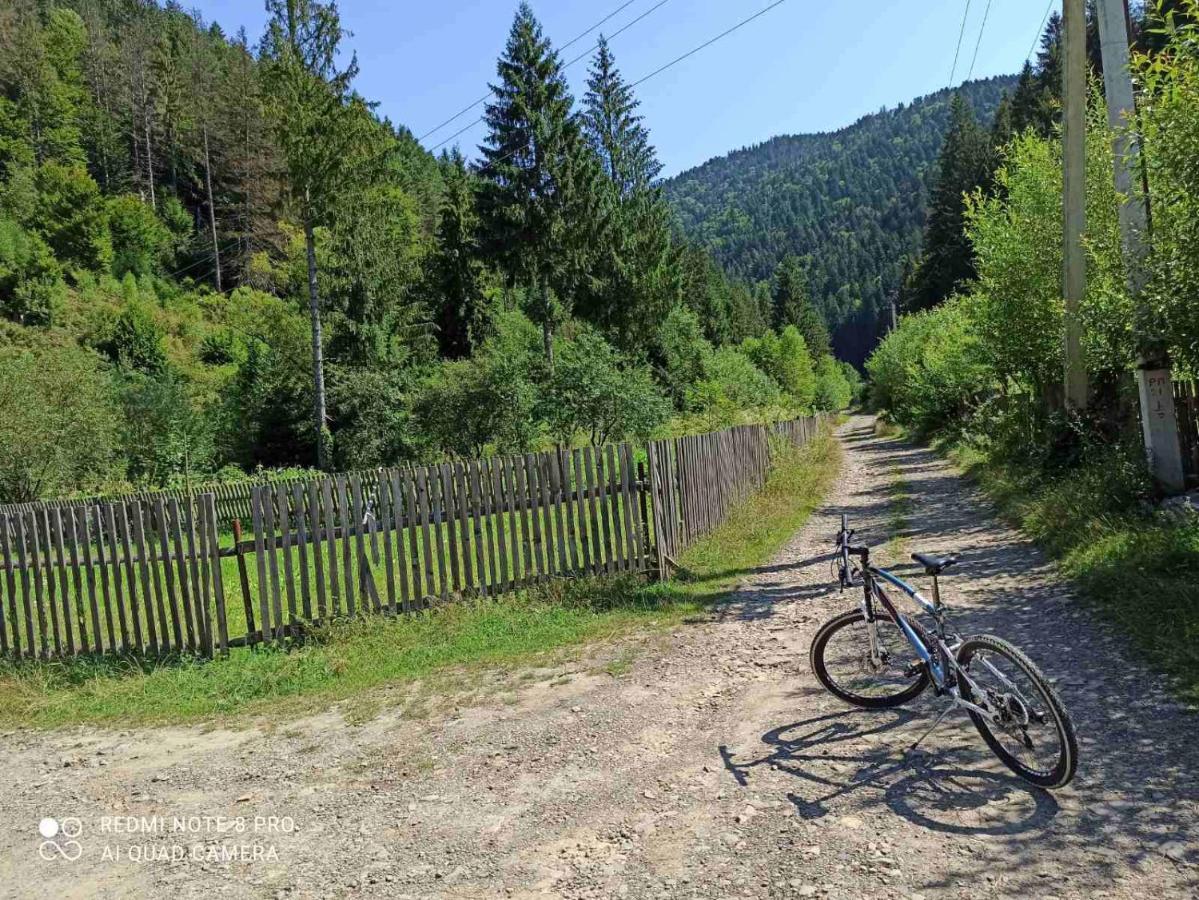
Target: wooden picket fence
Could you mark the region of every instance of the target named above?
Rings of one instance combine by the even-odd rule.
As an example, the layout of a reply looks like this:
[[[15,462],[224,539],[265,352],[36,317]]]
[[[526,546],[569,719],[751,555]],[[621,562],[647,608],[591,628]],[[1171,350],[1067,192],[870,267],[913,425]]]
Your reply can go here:
[[[405,470],[386,470],[368,482],[358,475],[339,476],[304,485],[256,487],[251,500],[253,538],[238,543],[240,581],[251,588],[243,592],[246,641],[279,640],[298,634],[309,624],[367,613],[397,614],[465,597],[501,594],[551,578],[574,575],[647,571],[651,546],[645,525],[648,496],[628,443],[601,447],[451,462]],[[245,560],[253,553],[253,571]]]
[[[111,502],[153,504],[160,500],[169,502],[172,498],[184,504],[189,498],[205,494],[212,494],[216,513],[216,521],[219,528],[228,530],[235,520],[248,520],[251,515],[251,494],[255,488],[264,484],[291,484],[305,483],[313,478],[309,475],[298,475],[290,478],[261,482],[250,481],[200,484],[189,490],[182,488],[173,488],[141,491],[115,496],[75,498],[0,504],[0,515],[15,513],[40,512],[49,509],[67,507],[90,508],[107,501]]]
[[[103,502],[87,508],[71,504],[0,514],[0,654],[42,659],[86,653],[132,653],[143,654],[192,653],[209,656],[213,647],[212,621],[223,623],[223,592],[213,496],[208,493],[183,504],[178,500]]]
[[[60,503],[0,512],[0,653],[21,657],[52,658],[96,653],[193,654],[206,658],[239,646],[289,642],[326,623],[367,614],[399,615],[468,597],[498,595],[554,578],[625,573],[667,577],[681,552],[725,521],[730,510],[766,482],[775,441],[801,446],[821,427],[819,417],[652,442],[640,463],[628,443],[507,456],[250,486],[245,507],[222,546],[222,519],[216,495]]]
[[[655,561],[658,577],[668,577],[679,556],[685,549],[723,524],[733,507],[762,487],[771,469],[771,437],[797,447],[806,443],[821,426],[823,416],[766,425],[747,425],[716,432],[652,442],[646,447],[653,492],[653,529],[656,536]]]
[[[1173,387],[1176,416],[1178,423],[1184,470],[1189,485],[1199,483],[1199,389],[1194,381],[1173,381]]]

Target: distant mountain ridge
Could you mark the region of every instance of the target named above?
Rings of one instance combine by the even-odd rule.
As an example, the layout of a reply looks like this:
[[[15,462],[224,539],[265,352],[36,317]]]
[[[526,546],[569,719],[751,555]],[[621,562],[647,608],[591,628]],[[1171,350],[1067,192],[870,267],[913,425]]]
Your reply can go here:
[[[859,364],[873,347],[884,324],[888,298],[901,282],[904,259],[919,252],[927,196],[947,123],[952,90],[946,89],[861,118],[845,128],[825,133],[780,136],[709,161],[663,182],[665,191],[687,235],[707,246],[729,274],[751,281],[769,279],[779,261],[791,252],[807,258],[813,299],[828,321],[839,356]],[[959,88],[981,122],[988,126],[1001,96],[1016,85],[1015,75],[968,82]]]

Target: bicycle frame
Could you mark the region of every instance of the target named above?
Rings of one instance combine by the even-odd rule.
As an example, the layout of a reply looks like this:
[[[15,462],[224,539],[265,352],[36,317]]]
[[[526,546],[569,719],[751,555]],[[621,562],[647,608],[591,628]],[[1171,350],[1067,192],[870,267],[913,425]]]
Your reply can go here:
[[[990,719],[996,719],[996,712],[982,696],[975,683],[958,665],[956,657],[960,641],[955,634],[951,644],[945,625],[944,609],[940,601],[939,586],[934,575],[933,600],[927,599],[914,587],[891,572],[869,564],[869,547],[850,545],[849,540],[853,533],[844,527],[838,539],[842,565],[842,587],[853,585],[853,575],[850,564],[850,556],[860,558],[863,594],[861,605],[866,621],[870,644],[871,659],[877,663],[883,658],[877,632],[875,602],[882,606],[894,621],[929,672],[937,695],[947,695],[954,705],[969,709]],[[880,580],[898,589],[916,603],[933,618],[937,626],[934,646],[930,647],[883,590]],[[962,698],[959,685],[962,681],[968,682],[973,696],[980,697],[986,707]],[[1010,681],[987,663],[988,668],[1010,685]]]
[[[951,672],[956,666],[952,661],[955,656],[953,649],[945,642],[943,612],[939,604],[927,600],[918,590],[889,571],[873,566],[864,560],[864,576],[862,608],[866,616],[873,651],[877,651],[877,630],[875,626],[874,600],[878,601],[897,624],[917,654],[927,666],[937,688],[941,690],[945,688]],[[903,614],[898,610],[876,579],[881,579],[897,588],[923,608],[938,623],[937,646],[929,648]]]

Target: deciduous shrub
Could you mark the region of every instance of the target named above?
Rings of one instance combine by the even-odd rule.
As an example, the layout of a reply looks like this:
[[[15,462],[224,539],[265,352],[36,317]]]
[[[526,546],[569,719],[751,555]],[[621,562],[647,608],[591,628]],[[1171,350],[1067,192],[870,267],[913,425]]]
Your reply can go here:
[[[46,496],[62,495],[100,485],[109,478],[117,445],[117,424],[120,417],[110,380],[97,356],[89,351],[47,345],[34,350],[9,348],[0,350],[0,502],[23,502]]]
[[[844,368],[832,356],[824,356],[816,363],[815,382],[815,405],[818,410],[833,412],[842,410],[849,406],[853,396],[853,389],[845,374]]]
[[[709,418],[708,424],[714,427],[729,421],[737,411],[780,405],[782,398],[782,391],[776,382],[754,365],[747,356],[734,348],[724,347],[713,352],[707,360],[703,379],[694,385],[688,394],[689,406]]]
[[[903,317],[898,328],[887,336],[867,362],[873,403],[900,423],[924,432],[960,427],[991,389],[993,376],[980,351],[979,340],[962,300],[956,299],[932,310]]]
[[[785,327],[780,335],[768,330],[758,338],[750,338],[743,342],[742,351],[755,365],[778,385],[797,409],[806,410],[812,407],[816,398],[816,379],[811,355],[798,329],[794,325]]]
[[[55,303],[60,302],[65,294],[59,267],[48,245],[35,233],[28,231],[12,220],[0,219],[0,316],[24,325],[41,326],[50,325]]]
[[[122,195],[108,200],[108,212],[113,252],[113,272],[119,278],[129,271],[137,277],[157,272],[164,256],[172,249],[173,236],[149,205],[132,195]]]
[[[631,436],[645,441],[665,420],[669,411],[669,403],[659,391],[648,367],[636,364],[621,355],[597,333],[588,329],[561,345],[554,371],[549,378],[543,395],[542,416],[552,434],[559,442],[569,444],[576,433],[583,432],[592,444],[601,444]]]

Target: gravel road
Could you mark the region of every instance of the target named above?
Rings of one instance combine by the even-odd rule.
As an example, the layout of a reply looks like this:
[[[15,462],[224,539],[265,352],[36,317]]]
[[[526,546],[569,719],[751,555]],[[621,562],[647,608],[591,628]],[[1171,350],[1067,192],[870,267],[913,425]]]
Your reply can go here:
[[[354,725],[337,708],[301,721],[267,727],[16,732],[0,735],[0,897],[451,897],[680,898],[1199,897],[1199,717],[1172,702],[1163,682],[1132,661],[1119,640],[1092,619],[1040,553],[994,517],[975,490],[933,453],[874,435],[870,418],[854,417],[842,428],[846,468],[829,501],[768,567],[748,573],[738,593],[706,619],[669,633],[624,640],[552,669],[487,675],[481,692],[430,702],[425,696],[387,695],[382,713]],[[994,631],[1020,644],[1056,680],[1081,734],[1081,763],[1076,783],[1054,795],[1026,787],[992,758],[964,716],[952,715],[914,755],[903,752],[940,708],[928,695],[908,709],[878,713],[848,709],[819,689],[808,668],[807,647],[818,624],[853,603],[829,588],[828,548],[843,510],[872,545],[962,553],[962,562],[943,586],[961,631]],[[905,532],[897,536],[890,494],[899,477],[913,501]],[[51,816],[76,837],[61,831],[43,843],[37,823]]]

